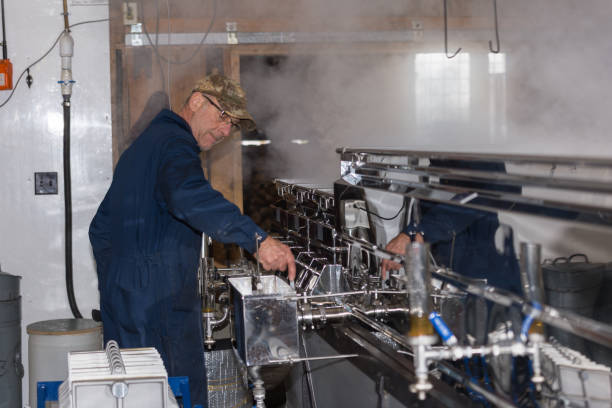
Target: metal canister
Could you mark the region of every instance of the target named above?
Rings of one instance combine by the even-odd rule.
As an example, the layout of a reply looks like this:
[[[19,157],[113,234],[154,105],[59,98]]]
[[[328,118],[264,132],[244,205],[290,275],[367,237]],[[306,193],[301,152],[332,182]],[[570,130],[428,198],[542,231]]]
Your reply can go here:
[[[22,379],[24,372],[21,359],[21,308],[20,281],[21,277],[8,274],[0,271],[0,396],[0,408],[9,408],[22,406]]]
[[[547,301],[549,305],[579,314],[589,318],[593,317],[594,307],[597,300],[603,278],[604,264],[598,263],[591,263],[584,254],[576,254],[566,258],[558,258],[550,264],[543,264],[542,268]],[[585,340],[558,328],[549,327],[548,333],[554,337],[562,344],[590,356]]]

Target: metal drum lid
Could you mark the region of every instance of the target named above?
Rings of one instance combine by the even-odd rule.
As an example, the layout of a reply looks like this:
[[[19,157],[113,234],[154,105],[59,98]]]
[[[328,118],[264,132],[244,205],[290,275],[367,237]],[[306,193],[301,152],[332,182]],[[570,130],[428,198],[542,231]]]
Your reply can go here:
[[[9,274],[5,272],[0,271],[0,301],[8,301],[13,300],[19,298],[20,294],[20,281],[21,277]]]
[[[83,334],[95,332],[99,332],[103,329],[101,324],[90,319],[56,319],[52,320],[42,321],[33,323],[27,326],[27,333],[31,335],[68,335]]]
[[[551,264],[543,264],[542,268],[545,288],[550,290],[563,291],[571,291],[575,292],[582,291],[588,288],[599,287],[602,281],[605,268],[605,264],[599,263],[590,263],[584,254],[576,254],[566,258],[559,258]],[[572,260],[579,256],[584,257],[584,262],[576,262]],[[564,262],[557,262],[560,260]]]

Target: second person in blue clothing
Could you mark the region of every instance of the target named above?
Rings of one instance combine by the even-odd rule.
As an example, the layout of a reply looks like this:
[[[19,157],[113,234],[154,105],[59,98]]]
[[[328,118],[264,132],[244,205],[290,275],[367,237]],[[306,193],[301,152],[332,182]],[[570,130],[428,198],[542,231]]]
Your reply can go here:
[[[235,243],[255,255],[265,269],[287,271],[290,281],[295,278],[295,262],[290,249],[267,234],[211,186],[204,176],[199,156],[200,150],[208,150],[228,136],[234,128],[253,129],[256,123],[246,109],[246,95],[239,83],[214,73],[197,82],[187,101],[178,113],[163,109],[119,159],[111,185],[90,226],[89,235],[96,263],[105,342],[114,338],[122,348],[154,347],[160,352],[170,376],[189,376],[191,393],[194,403],[206,406],[206,384],[202,328],[201,305],[198,294],[197,273],[203,232],[222,243]],[[260,237],[259,251],[256,253],[256,236]]]

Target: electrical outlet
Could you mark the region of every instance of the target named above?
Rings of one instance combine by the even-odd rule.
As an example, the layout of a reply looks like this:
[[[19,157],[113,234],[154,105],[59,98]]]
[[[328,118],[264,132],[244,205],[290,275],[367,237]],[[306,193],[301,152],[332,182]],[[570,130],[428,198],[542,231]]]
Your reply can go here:
[[[35,195],[43,195],[58,194],[58,172],[35,172]]]

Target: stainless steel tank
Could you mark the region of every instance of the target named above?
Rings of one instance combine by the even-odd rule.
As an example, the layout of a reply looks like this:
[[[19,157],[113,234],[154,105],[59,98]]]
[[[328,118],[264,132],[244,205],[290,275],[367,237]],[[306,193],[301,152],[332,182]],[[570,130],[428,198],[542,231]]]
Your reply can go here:
[[[22,379],[24,372],[21,359],[21,308],[20,281],[21,277],[13,275],[0,271],[0,397],[0,408],[22,407]]]

